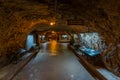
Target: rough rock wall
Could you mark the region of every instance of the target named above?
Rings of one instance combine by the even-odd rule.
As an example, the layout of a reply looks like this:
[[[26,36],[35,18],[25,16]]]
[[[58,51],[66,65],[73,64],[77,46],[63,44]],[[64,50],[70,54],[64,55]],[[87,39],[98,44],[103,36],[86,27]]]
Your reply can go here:
[[[85,0],[78,0],[78,4],[81,3],[81,5],[79,7],[77,6],[79,9],[82,8],[83,13],[79,14],[83,16],[82,17],[84,20],[85,18],[86,24],[89,28],[88,31],[96,31],[100,33],[103,38],[104,40],[105,38],[106,44],[107,46],[105,50],[102,54],[102,59],[105,65],[108,69],[112,71],[116,74],[120,76],[120,34],[119,36],[120,32],[120,1],[118,0],[91,0],[93,1]]]
[[[38,2],[35,2],[31,0],[33,2],[29,2],[29,0],[1,0],[0,3],[0,62],[6,62],[6,54],[10,54],[16,52],[16,50],[17,50],[22,47],[22,48],[25,47],[25,42],[27,34],[31,31],[32,31],[34,25],[38,23],[45,23],[48,21],[43,19],[50,18],[51,13],[55,13],[52,11],[54,11],[52,7],[52,10],[45,5],[38,3],[39,1],[37,0]],[[105,50],[104,55],[108,54],[115,54],[113,58],[112,59],[112,64],[114,67],[113,63],[119,67],[120,65],[119,58],[120,60],[120,34],[120,1],[118,0],[79,0],[73,1],[75,0],[69,0],[72,1],[70,6],[64,7],[64,5],[60,5],[58,13],[62,15],[61,16],[60,18],[66,18],[73,17],[82,19],[85,21],[85,25],[88,27],[88,31],[95,31],[100,33],[106,41],[107,46],[107,53]],[[73,32],[75,30],[79,31],[79,27],[73,28]]]
[[[46,21],[47,20],[40,19],[36,19],[37,17],[29,13],[33,12],[33,13],[37,10],[29,10],[29,8],[26,12],[25,8],[28,8],[30,4],[24,7],[21,5],[26,5],[24,4],[19,3],[19,1],[16,3],[11,2],[13,1],[9,1],[3,2],[1,0],[0,5],[0,64],[5,64],[7,63],[8,57],[7,59],[7,54],[11,54],[16,52],[21,48],[25,48],[26,44],[26,38],[28,34],[29,33],[33,30],[33,26],[38,23],[45,23]],[[45,7],[41,5],[39,5],[42,7]],[[1,68],[2,65],[0,65]],[[34,6],[36,7],[35,4]],[[42,13],[41,11],[40,14]],[[18,4],[20,5],[17,5]]]
[[[1,16],[0,21],[0,25],[1,23],[0,28],[0,50],[1,48],[0,53],[2,58],[5,59],[7,59],[3,57],[6,57],[6,54],[10,54],[15,52],[19,50],[18,49],[25,46],[25,41],[27,33],[28,35],[29,29],[29,25],[27,21],[23,20],[18,16],[17,16],[14,14],[9,14],[11,15],[4,13],[2,14],[5,14]],[[4,59],[3,61],[5,61]]]

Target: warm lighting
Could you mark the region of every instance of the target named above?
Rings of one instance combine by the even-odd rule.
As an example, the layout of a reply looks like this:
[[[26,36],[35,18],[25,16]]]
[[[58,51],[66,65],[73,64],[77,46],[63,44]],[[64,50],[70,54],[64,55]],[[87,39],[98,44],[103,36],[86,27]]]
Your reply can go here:
[[[55,25],[55,22],[50,22],[51,27],[53,25]]]
[[[55,31],[52,31],[52,33],[55,33]]]
[[[57,51],[57,43],[55,40],[51,41],[51,47],[50,45],[51,51],[50,55],[52,56],[56,56],[57,54],[56,49]]]

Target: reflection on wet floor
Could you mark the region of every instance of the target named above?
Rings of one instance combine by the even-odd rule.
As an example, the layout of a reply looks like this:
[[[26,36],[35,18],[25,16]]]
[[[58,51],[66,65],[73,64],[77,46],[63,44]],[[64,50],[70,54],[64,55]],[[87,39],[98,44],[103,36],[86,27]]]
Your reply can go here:
[[[50,53],[51,56],[53,56],[57,55],[57,50],[58,46],[57,48],[57,42],[54,40],[49,43],[51,43],[49,47],[51,52]]]
[[[51,42],[47,42],[42,44],[42,48],[34,59],[31,60],[23,69],[13,80],[94,80],[94,79],[84,68],[78,61],[76,57],[72,52],[67,49],[67,43],[58,43],[55,41],[49,41]]]

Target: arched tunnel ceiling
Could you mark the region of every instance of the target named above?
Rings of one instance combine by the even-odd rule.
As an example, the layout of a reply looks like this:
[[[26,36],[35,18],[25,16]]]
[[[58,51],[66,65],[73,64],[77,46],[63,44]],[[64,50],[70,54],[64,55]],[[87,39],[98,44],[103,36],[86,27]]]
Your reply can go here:
[[[20,47],[23,43],[23,41],[25,41],[27,34],[33,30],[47,30],[51,29],[58,30],[65,30],[77,32],[86,31],[96,31],[98,32],[109,41],[113,41],[113,39],[111,40],[108,35],[111,35],[112,38],[115,37],[115,39],[119,40],[120,38],[119,33],[120,35],[120,1],[118,0],[0,0],[0,37],[7,36],[2,39],[0,39],[1,45],[3,45],[4,41],[8,40],[9,41],[16,40],[16,44],[20,45]],[[81,19],[84,21],[84,25],[83,26],[79,25],[76,26],[72,25],[66,25],[66,20],[69,20],[67,19],[72,19],[76,20],[77,19]],[[57,22],[56,27],[52,26],[49,26],[49,22],[53,21],[54,20],[54,16]],[[55,7],[55,1],[57,1],[56,9]],[[24,37],[20,39],[18,38],[16,38],[16,36],[19,37]],[[11,45],[6,43],[7,47]],[[13,44],[15,43],[10,43]]]
[[[87,32],[88,31],[88,27],[82,25],[78,25],[74,26],[75,25],[68,25],[70,26],[66,25],[64,25],[58,24],[60,25],[55,24],[57,25],[44,24],[37,24],[32,27],[34,27],[33,30],[35,31],[39,31],[37,32],[42,31],[47,31],[52,30],[57,31],[61,31],[74,32]]]
[[[48,20],[48,23],[53,17],[57,17],[56,18],[59,24],[57,25],[64,24],[67,19],[81,19],[85,21],[84,25],[86,25],[90,22],[88,21],[94,21],[98,19],[107,19],[109,17],[114,17],[110,19],[112,19],[116,20],[116,22],[112,22],[118,24],[118,22],[120,19],[120,5],[119,7],[120,1],[118,0],[73,0],[56,0],[57,1],[57,5],[55,10],[55,0],[5,0],[1,0],[0,3],[1,8],[0,8],[3,13],[3,15],[8,14],[10,15],[10,13],[15,15],[18,16],[22,17],[22,19],[29,20],[29,21],[31,20],[44,19]],[[115,7],[110,7],[113,6]],[[65,25],[60,25],[63,26]],[[48,24],[47,22],[46,24]],[[41,28],[43,28],[42,26]],[[117,20],[116,19],[117,17]],[[64,27],[63,28],[64,30]]]
[[[21,49],[19,48],[24,48],[25,50],[26,44],[26,40],[29,33],[35,30],[36,31],[44,31],[49,30],[64,31],[79,32],[94,31],[98,32],[102,36],[105,41],[106,45],[106,50],[104,50],[108,52],[102,52],[103,60],[105,56],[112,56],[109,61],[113,61],[115,66],[118,65],[118,69],[120,69],[119,65],[120,65],[120,17],[120,0],[0,0],[0,64],[2,63],[3,65],[8,63],[7,62],[10,60],[6,58],[7,54],[11,54],[15,53]],[[69,19],[79,20],[83,20],[84,24],[82,25],[67,25],[66,22]],[[56,22],[55,26],[50,26],[49,23],[55,20]],[[118,70],[114,69],[111,68],[113,72]],[[56,4],[57,2],[56,7],[55,6],[55,2]]]

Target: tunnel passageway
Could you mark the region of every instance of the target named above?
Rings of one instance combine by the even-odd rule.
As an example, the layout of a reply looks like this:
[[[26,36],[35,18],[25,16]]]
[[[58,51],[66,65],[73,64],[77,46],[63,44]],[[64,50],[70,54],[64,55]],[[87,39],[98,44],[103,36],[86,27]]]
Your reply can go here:
[[[26,51],[27,53],[31,49],[37,45],[39,45],[39,42],[44,42],[48,40],[54,39],[60,42],[69,42],[73,35],[76,34],[77,36],[73,38],[76,40],[76,43],[81,44],[81,39],[82,41],[83,39],[82,44],[87,43],[84,47],[89,47],[93,49],[102,51],[101,55],[100,53],[101,58],[97,58],[93,60],[86,60],[91,62],[100,60],[105,67],[107,69],[111,72],[120,77],[120,24],[120,0],[0,0],[0,69],[6,66],[11,63],[12,55],[14,56],[17,53],[21,53],[21,49]],[[45,54],[44,50],[37,55],[38,59],[44,59],[50,61],[49,58],[55,59],[66,54],[68,54],[63,52],[59,53],[58,54],[58,50],[62,51],[61,49],[55,50],[57,47],[53,48],[45,47],[48,49]],[[98,32],[101,37],[101,39],[96,40],[92,39],[96,37],[98,36],[93,36],[93,38],[89,37],[91,36],[86,35],[89,32]],[[94,42],[97,41],[97,43],[96,44],[90,42]],[[43,56],[48,56],[50,57],[44,58]],[[84,34],[80,35],[79,36],[80,33],[85,33],[85,35]],[[43,58],[38,57],[38,55],[42,56],[42,57]],[[101,42],[99,46],[98,42]],[[58,45],[57,43],[55,44],[54,42],[54,45]],[[30,40],[30,44],[29,42],[28,40]],[[70,42],[72,43],[74,40]],[[47,44],[49,47],[51,44],[50,45]],[[79,48],[79,44],[77,47]],[[105,42],[105,47],[104,45]],[[55,61],[51,62],[52,63]]]
[[[77,58],[72,52],[68,50],[67,45],[67,43],[57,43],[54,39],[53,41],[47,42],[42,44],[42,47],[37,55],[24,67],[22,71],[15,76],[13,80],[94,80],[94,79],[85,69],[79,62],[77,59]]]

